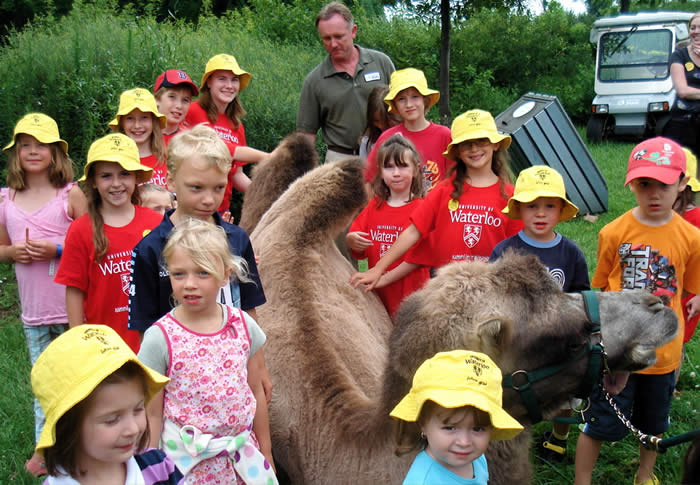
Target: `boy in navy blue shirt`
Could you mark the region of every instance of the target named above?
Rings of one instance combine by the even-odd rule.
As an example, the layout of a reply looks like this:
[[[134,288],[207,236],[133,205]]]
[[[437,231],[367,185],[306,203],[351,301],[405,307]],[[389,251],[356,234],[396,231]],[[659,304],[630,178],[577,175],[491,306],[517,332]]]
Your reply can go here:
[[[542,165],[531,167],[521,172],[516,182],[514,193],[503,212],[513,219],[522,219],[524,227],[519,233],[499,243],[492,252],[490,260],[498,259],[508,248],[536,255],[565,292],[578,292],[591,289],[587,265],[581,249],[572,241],[554,231],[556,224],[573,218],[578,211],[577,207],[567,200],[563,178],[557,171],[547,166]],[[562,461],[566,455],[566,448],[570,425],[554,422],[552,432],[546,432],[537,450],[538,454],[549,461]],[[569,408],[559,412],[559,416],[569,417],[573,414]]]

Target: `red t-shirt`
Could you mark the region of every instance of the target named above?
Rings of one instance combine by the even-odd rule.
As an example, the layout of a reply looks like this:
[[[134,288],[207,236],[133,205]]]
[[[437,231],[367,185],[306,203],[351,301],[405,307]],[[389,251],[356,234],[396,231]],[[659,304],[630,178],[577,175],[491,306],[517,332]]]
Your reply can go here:
[[[88,213],[73,222],[69,228],[55,281],[61,284],[78,288],[85,293],[83,309],[86,323],[105,324],[114,329],[136,353],[139,348],[139,332],[127,329],[131,260],[132,250],[140,240],[162,221],[163,216],[147,208],[135,206],[135,215],[130,223],[122,227],[104,226],[105,235],[108,241],[108,251],[99,263],[95,262],[92,225]]]
[[[682,300],[682,304],[685,323],[685,330],[683,343],[687,343],[692,337],[697,327],[700,315],[696,315],[693,319],[689,320],[688,317],[688,313],[686,307],[687,301],[696,295],[692,293],[688,293]],[[692,224],[696,227],[700,228],[700,208],[693,208],[688,210],[682,215],[684,219]]]
[[[369,183],[373,180],[377,171],[377,152],[386,139],[395,134],[400,134],[410,140],[415,146],[422,159],[422,164],[426,185],[426,190],[430,191],[437,183],[445,178],[448,170],[453,162],[445,157],[443,153],[451,141],[451,133],[449,128],[431,122],[426,129],[415,132],[408,130],[403,123],[390,128],[381,134],[368,156],[365,178]]]
[[[196,101],[190,104],[184,123],[185,127],[191,128],[199,124],[204,124],[213,128],[221,139],[225,142],[232,156],[233,156],[237,146],[246,146],[244,126],[241,122],[236,129],[230,119],[224,113],[219,113],[217,120],[214,124],[210,122],[204,109]],[[229,209],[230,201],[233,188],[232,181],[233,175],[237,167],[244,164],[234,161],[230,170],[223,200],[218,210],[223,211]]]
[[[153,169],[153,174],[151,178],[148,182],[157,185],[167,188],[167,167],[165,163],[159,165],[157,159],[155,155],[151,155],[140,158],[140,163],[144,165]]]
[[[421,203],[422,199],[416,199],[401,207],[392,207],[385,202],[378,207],[379,198],[375,197],[370,201],[368,206],[355,218],[348,232],[360,231],[369,233],[369,239],[373,240],[373,245],[362,253],[352,251],[353,257],[360,259],[368,258],[368,267],[373,267],[396,240],[401,232],[410,224],[410,214]],[[388,313],[393,316],[402,300],[414,291],[422,287],[429,278],[429,269],[425,267],[420,267],[402,279],[395,282],[390,285],[375,290],[387,309]],[[390,266],[389,269],[396,267],[405,259],[402,257]]]
[[[463,193],[460,195],[458,207],[449,207],[452,192],[454,188],[450,180],[445,180],[432,190],[412,214],[410,219],[421,234],[421,239],[407,255],[407,261],[428,266],[439,267],[453,261],[474,260],[487,260],[496,244],[520,231],[523,226],[522,221],[509,218],[501,212],[509,200],[501,195],[499,183],[486,187],[473,187],[465,182]],[[513,192],[513,185],[506,184],[506,193],[510,196]]]

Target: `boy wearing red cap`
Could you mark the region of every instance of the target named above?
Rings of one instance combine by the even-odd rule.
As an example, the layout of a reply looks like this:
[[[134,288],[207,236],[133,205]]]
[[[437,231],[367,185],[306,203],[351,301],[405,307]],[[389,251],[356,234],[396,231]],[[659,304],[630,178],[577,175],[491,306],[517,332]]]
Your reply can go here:
[[[666,299],[678,317],[680,329],[672,340],[656,350],[657,363],[628,377],[617,375],[615,381],[606,386],[617,406],[640,431],[646,434],[660,436],[668,428],[670,405],[675,383],[674,372],[680,362],[683,336],[681,296],[685,290],[697,293],[700,287],[700,231],[673,211],[673,205],[679,193],[684,190],[688,180],[686,173],[686,157],[680,145],[669,139],[658,137],[643,142],[636,146],[630,155],[625,183],[635,195],[637,206],[622,215],[604,227],[599,234],[598,263],[591,285],[606,291],[642,288]],[[575,485],[590,484],[594,467],[603,441],[618,441],[626,435],[627,429],[606,401],[601,390],[595,387],[591,399],[591,407],[586,413],[586,426],[578,438],[575,468]],[[657,454],[640,446],[640,462],[633,484],[638,485],[656,485],[660,482],[653,472]],[[700,310],[700,297],[694,297],[687,305],[691,316]]]
[[[157,103],[158,111],[166,116],[167,124],[163,130],[163,136],[166,147],[169,144],[170,140],[180,130],[180,124],[185,118],[193,98],[197,96],[199,91],[196,85],[184,71],[175,69],[171,69],[164,72],[156,79],[153,92]]]

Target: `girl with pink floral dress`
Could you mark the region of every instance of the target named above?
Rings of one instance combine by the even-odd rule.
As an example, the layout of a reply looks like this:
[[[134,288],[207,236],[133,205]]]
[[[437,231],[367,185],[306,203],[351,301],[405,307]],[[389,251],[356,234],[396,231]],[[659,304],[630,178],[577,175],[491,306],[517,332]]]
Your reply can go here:
[[[173,230],[163,251],[173,290],[178,305],[145,332],[139,355],[141,362],[169,376],[171,381],[148,405],[148,414],[152,429],[162,431],[152,433],[151,446],[160,446],[173,460],[186,477],[186,484],[224,484],[269,485],[277,483],[272,465],[269,424],[265,406],[256,406],[265,397],[261,387],[254,393],[249,384],[258,372],[257,352],[264,343],[265,335],[256,322],[243,311],[216,302],[218,290],[231,275],[246,280],[245,261],[231,254],[225,234],[221,228],[207,222],[191,219],[180,224]]]

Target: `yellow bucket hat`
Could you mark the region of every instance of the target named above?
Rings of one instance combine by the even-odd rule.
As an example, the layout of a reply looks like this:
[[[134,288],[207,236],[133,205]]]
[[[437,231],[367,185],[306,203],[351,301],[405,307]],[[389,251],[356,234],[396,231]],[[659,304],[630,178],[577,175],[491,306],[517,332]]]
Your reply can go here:
[[[405,69],[394,71],[391,75],[389,89],[389,93],[385,96],[384,101],[389,107],[389,111],[393,111],[392,102],[400,92],[408,88],[413,87],[418,90],[421,95],[429,97],[429,102],[425,109],[425,111],[437,103],[440,97],[440,92],[428,88],[427,80],[423,72],[414,68]]]
[[[454,119],[451,128],[451,134],[452,140],[444,153],[447,158],[456,161],[458,157],[456,153],[457,146],[464,141],[484,138],[488,138],[492,144],[498,143],[502,141],[502,148],[507,149],[511,143],[511,136],[502,134],[498,130],[494,119],[490,113],[482,110],[475,109],[465,112]]]
[[[83,175],[79,180],[81,182],[86,179],[90,165],[97,162],[111,162],[118,163],[122,168],[131,172],[136,171],[136,175],[137,183],[142,183],[151,179],[153,169],[140,163],[138,148],[134,140],[121,133],[114,133],[105,136],[92,143],[89,149]]]
[[[686,175],[690,177],[688,183],[688,184],[693,192],[700,192],[700,182],[697,178],[697,159],[690,149],[682,148],[686,155]]]
[[[167,123],[167,119],[165,115],[160,113],[158,110],[155,98],[151,92],[142,88],[134,88],[136,89],[127,90],[121,93],[118,111],[114,119],[109,122],[109,126],[113,131],[118,131],[120,118],[131,113],[135,108],[145,113],[151,113],[159,119],[161,128],[165,128]]]
[[[491,440],[505,440],[513,438],[524,428],[502,408],[502,375],[500,370],[488,355],[476,352],[464,350],[456,350],[448,352],[441,352],[422,363],[415,374],[411,390],[390,413],[392,417],[411,422],[417,421],[425,401],[430,400],[445,408],[457,408],[465,406],[472,406],[489,414],[491,422]]]
[[[15,126],[12,141],[2,149],[6,151],[15,145],[18,134],[27,134],[32,136],[42,143],[48,144],[58,142],[66,156],[68,152],[68,143],[60,138],[58,127],[54,119],[42,113],[29,113],[22,117]]]
[[[36,446],[37,452],[52,446],[56,443],[55,427],[59,419],[72,408],[91,394],[103,380],[128,362],[133,362],[142,367],[146,382],[146,403],[167,384],[169,379],[140,363],[137,357],[129,347],[113,329],[105,325],[90,325],[86,324],[75,327],[67,331],[54,340],[40,355],[31,370],[31,385],[45,415],[45,423]]]
[[[207,80],[214,71],[219,70],[231,71],[235,75],[239,77],[240,81],[240,91],[244,90],[249,84],[251,77],[250,73],[241,69],[235,57],[227,54],[219,54],[209,59],[206,65],[204,74],[201,81],[200,90],[204,87]]]
[[[578,208],[566,198],[566,190],[563,178],[556,170],[548,166],[542,165],[536,165],[521,171],[516,181],[513,196],[509,199],[508,205],[501,211],[513,219],[520,219],[520,214],[519,205],[515,203],[516,201],[522,203],[529,203],[540,197],[554,197],[562,199],[565,204],[562,210],[559,221],[562,222],[572,219],[578,212]]]

